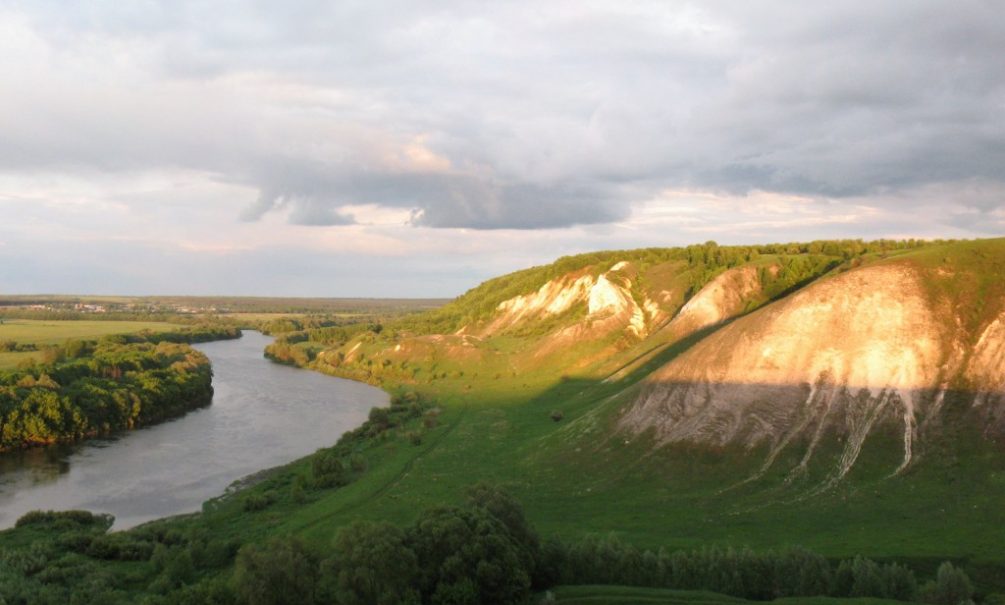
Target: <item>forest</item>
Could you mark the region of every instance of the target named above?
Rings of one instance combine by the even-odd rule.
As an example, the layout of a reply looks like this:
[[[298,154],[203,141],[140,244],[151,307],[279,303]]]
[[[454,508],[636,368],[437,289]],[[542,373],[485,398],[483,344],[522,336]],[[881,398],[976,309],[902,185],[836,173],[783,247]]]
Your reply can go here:
[[[208,358],[183,342],[240,336],[238,331],[227,328],[204,328],[161,333],[107,336],[97,341],[73,340],[43,349],[42,364],[33,360],[17,369],[0,373],[0,449],[4,450],[78,439],[151,424],[210,403],[212,396],[212,373]]]

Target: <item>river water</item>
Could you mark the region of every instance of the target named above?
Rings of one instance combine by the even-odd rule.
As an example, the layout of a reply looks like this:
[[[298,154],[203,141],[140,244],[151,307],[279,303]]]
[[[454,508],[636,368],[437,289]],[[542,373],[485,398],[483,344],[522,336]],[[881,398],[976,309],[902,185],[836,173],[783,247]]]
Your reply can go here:
[[[211,406],[159,425],[71,445],[60,445],[0,455],[0,528],[10,527],[24,513],[35,509],[51,510],[83,509],[115,515],[115,529],[124,529],[160,517],[200,510],[202,502],[222,493],[231,482],[259,470],[280,465],[335,443],[341,434],[363,423],[371,407],[388,405],[388,395],[373,386],[268,362],[261,353],[271,339],[256,332],[245,331],[241,339],[194,345],[212,360],[215,392]]]

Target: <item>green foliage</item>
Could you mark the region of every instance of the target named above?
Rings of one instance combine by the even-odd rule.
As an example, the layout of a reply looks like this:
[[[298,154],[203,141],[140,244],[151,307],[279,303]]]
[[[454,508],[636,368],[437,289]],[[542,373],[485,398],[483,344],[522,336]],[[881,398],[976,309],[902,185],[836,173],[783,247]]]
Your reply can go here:
[[[300,540],[295,538],[274,538],[262,545],[249,544],[241,548],[237,556],[233,584],[239,603],[250,605],[312,605],[315,601],[319,571],[319,557]]]
[[[331,555],[322,565],[322,592],[334,602],[347,605],[363,605],[374,603],[389,605],[411,603],[419,603],[419,593],[415,586],[419,571],[417,557],[407,542],[405,533],[396,527],[385,523],[358,522],[349,525],[338,532],[332,548]]]
[[[425,599],[443,603],[519,603],[529,595],[532,570],[527,567],[520,545],[508,531],[504,524],[482,508],[444,508],[431,509],[422,514],[408,532],[408,539],[420,562],[419,587]]]
[[[339,448],[328,448],[316,452],[311,458],[311,473],[315,487],[322,488],[342,487],[350,482],[350,467],[346,462]]]
[[[251,605],[334,603],[360,604],[365,603],[526,603],[532,593],[559,585],[620,585],[692,591],[703,590],[758,601],[795,597],[842,596],[912,600],[919,596],[913,571],[894,562],[883,565],[862,557],[841,561],[835,569],[826,558],[801,548],[763,552],[710,547],[692,550],[641,550],[612,535],[565,542],[553,537],[542,543],[519,502],[496,485],[480,483],[470,488],[463,506],[427,508],[405,529],[383,522],[355,521],[337,531],[331,544],[308,544],[295,537],[283,536],[254,541],[238,549],[236,542],[217,539],[195,526],[184,532],[163,523],[114,534],[105,533],[111,520],[78,511],[63,513],[32,513],[23,517],[17,531],[34,531],[35,540],[0,552],[0,598],[12,603],[117,602],[126,587],[142,585],[151,605],[174,603],[240,603]],[[971,598],[974,591],[965,573],[946,562],[921,596],[934,605],[957,605]],[[113,565],[134,565],[128,574],[112,573]],[[233,574],[221,573],[234,560]]]
[[[186,345],[169,342],[178,334],[142,335],[104,337],[102,341],[68,345],[69,355],[61,355],[61,362],[14,371],[0,372],[0,450],[71,440],[154,423],[209,403],[212,396],[212,372],[207,357]],[[199,332],[197,338],[216,332]]]
[[[344,433],[336,444],[329,448],[322,448],[310,457],[310,483],[312,487],[322,489],[342,487],[350,483],[367,471],[368,465],[366,458],[358,449],[370,440],[378,440],[386,438],[391,431],[403,427],[421,417],[428,408],[413,391],[392,398],[390,406],[385,408],[372,408],[369,413],[368,420],[356,429]],[[416,445],[421,444],[421,433],[416,430],[405,431],[405,438]]]
[[[962,569],[956,568],[951,562],[942,562],[937,571],[935,581],[927,584],[922,591],[923,600],[934,605],[960,605],[969,602],[975,592],[968,576]]]
[[[555,584],[605,584],[655,587],[688,590],[707,590],[733,596],[756,600],[811,596],[862,597],[913,600],[918,596],[917,583],[912,571],[895,563],[883,565],[862,557],[841,561],[835,571],[821,555],[802,549],[760,552],[727,548],[706,548],[690,551],[641,551],[613,536],[602,538],[592,537],[567,545],[555,540],[548,541],[542,550],[541,574]]]
[[[126,594],[137,570],[147,579],[142,583],[147,591],[154,593],[176,592],[169,598],[154,598],[153,603],[228,603],[234,600],[229,589],[222,592],[218,582],[208,580],[193,588],[201,573],[216,572],[233,561],[237,548],[233,542],[208,538],[197,532],[181,532],[161,526],[149,526],[125,532],[107,533],[112,521],[108,515],[92,515],[83,511],[49,512],[36,511],[22,517],[16,532],[28,532],[33,539],[25,545],[0,549],[0,603],[78,603],[82,604],[136,602]],[[134,570],[124,576],[119,573],[122,568]],[[203,595],[215,600],[199,600]]]
[[[164,593],[191,583],[196,578],[196,570],[191,551],[187,548],[175,546],[175,547],[158,544],[152,554],[151,561],[157,577],[150,587],[153,592]]]
[[[88,511],[74,510],[67,511],[30,511],[19,518],[15,523],[15,527],[42,526],[59,531],[63,531],[81,528],[96,528],[104,531],[111,527],[114,519],[108,514],[94,514]]]
[[[243,500],[243,509],[247,512],[255,512],[263,510],[269,507],[275,500],[274,494],[267,492],[265,493],[253,493],[246,496]]]
[[[420,334],[445,334],[454,332],[462,326],[488,318],[503,301],[533,292],[552,279],[580,271],[598,274],[620,261],[629,261],[642,268],[672,261],[683,261],[690,267],[691,294],[723,270],[753,261],[764,255],[779,255],[801,257],[783,262],[782,273],[772,277],[769,295],[781,295],[809,277],[818,275],[837,264],[869,254],[882,254],[942,243],[917,240],[881,240],[870,242],[858,240],[838,240],[747,246],[719,246],[714,242],[678,248],[656,248],[599,252],[563,257],[549,265],[530,268],[484,282],[443,307],[392,321],[387,327],[390,331]]]

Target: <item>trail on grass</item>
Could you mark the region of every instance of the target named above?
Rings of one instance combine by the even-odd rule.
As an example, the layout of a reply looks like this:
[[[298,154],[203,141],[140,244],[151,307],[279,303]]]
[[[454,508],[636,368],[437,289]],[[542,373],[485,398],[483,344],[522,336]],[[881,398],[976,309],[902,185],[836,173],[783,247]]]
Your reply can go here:
[[[309,522],[299,527],[296,531],[301,531],[309,529],[329,520],[334,517],[345,513],[353,509],[358,508],[384,495],[403,480],[411,471],[417,461],[432,451],[445,439],[463,422],[470,407],[470,403],[465,403],[461,409],[460,415],[434,440],[425,448],[406,462],[399,473],[379,487],[373,492],[359,501],[349,502],[332,511],[316,517]]]

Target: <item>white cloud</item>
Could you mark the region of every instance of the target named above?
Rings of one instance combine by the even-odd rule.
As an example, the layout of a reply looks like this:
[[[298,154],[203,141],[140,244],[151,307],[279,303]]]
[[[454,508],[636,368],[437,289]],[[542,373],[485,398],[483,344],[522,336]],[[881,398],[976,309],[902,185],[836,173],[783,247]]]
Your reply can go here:
[[[263,259],[312,255],[324,274],[350,256],[370,274],[338,283],[361,295],[389,258],[472,280],[567,253],[610,247],[680,244],[707,239],[732,242],[891,235],[968,236],[1003,232],[1005,147],[1005,84],[999,75],[1005,28],[994,7],[978,0],[815,3],[670,2],[506,3],[304,3],[299,5],[201,2],[40,2],[0,6],[0,238],[8,260],[41,259],[40,271],[84,242],[95,247],[74,262],[184,265],[203,252],[236,263],[255,258],[261,270],[282,271]],[[255,277],[219,267],[215,283],[207,272],[203,288],[244,288]],[[0,277],[0,287],[23,289],[59,284],[22,278]],[[401,278],[402,292],[425,292],[431,282]],[[141,268],[122,273],[122,288],[139,288]],[[283,283],[316,287],[310,275]],[[172,290],[167,269],[160,291]]]

